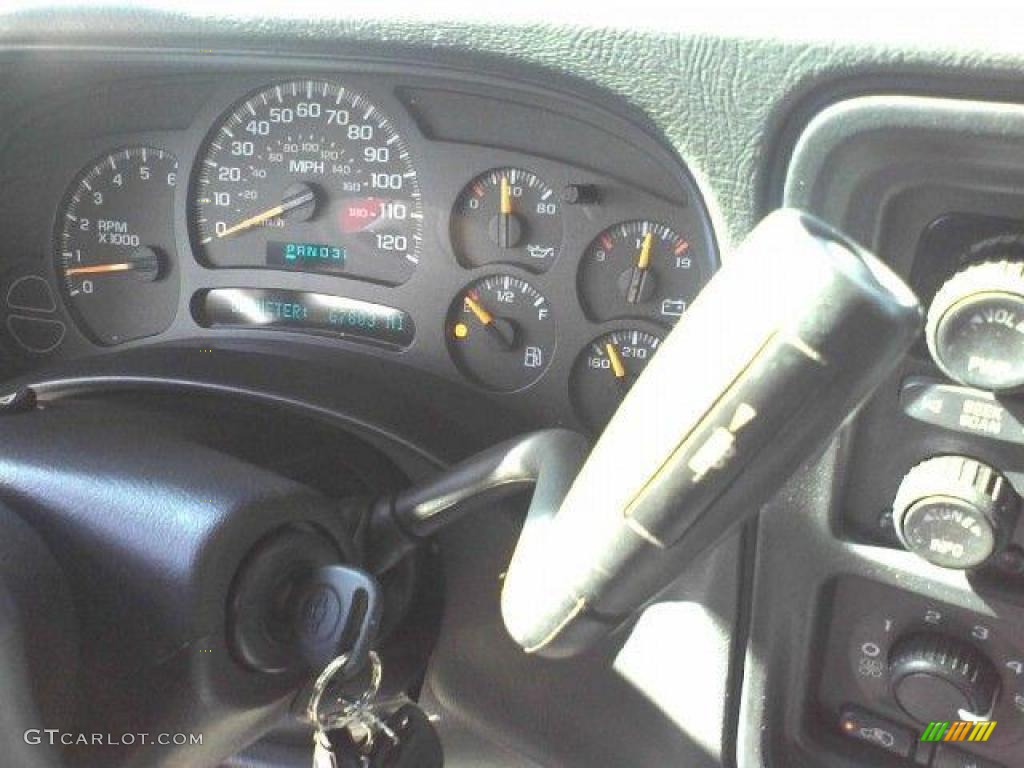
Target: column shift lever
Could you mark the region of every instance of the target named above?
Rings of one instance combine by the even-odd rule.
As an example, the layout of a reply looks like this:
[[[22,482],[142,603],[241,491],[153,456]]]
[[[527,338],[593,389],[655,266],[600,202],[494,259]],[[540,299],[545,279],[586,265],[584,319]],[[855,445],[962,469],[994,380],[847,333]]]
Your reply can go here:
[[[582,438],[562,430],[537,433],[490,449],[423,485],[375,507],[369,537],[371,558],[383,569],[413,544],[482,502],[536,483],[526,522],[507,572],[502,593],[502,614],[509,633],[526,651],[554,657],[580,652],[632,615],[678,575],[688,561],[716,543],[735,525],[760,509],[801,464],[813,455],[862,401],[890,374],[920,333],[923,313],[914,294],[881,261],[806,214],[784,209],[767,217],[711,280],[634,385],[585,461]]]

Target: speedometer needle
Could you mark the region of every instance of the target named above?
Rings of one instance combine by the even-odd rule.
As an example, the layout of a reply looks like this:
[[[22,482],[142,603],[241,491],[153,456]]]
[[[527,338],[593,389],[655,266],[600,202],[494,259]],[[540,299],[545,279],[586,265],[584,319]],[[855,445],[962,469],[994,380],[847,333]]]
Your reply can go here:
[[[267,221],[282,215],[287,212],[303,206],[315,200],[315,194],[313,190],[307,187],[300,192],[284,199],[277,205],[242,221],[217,233],[217,238],[223,238],[249,229]]]

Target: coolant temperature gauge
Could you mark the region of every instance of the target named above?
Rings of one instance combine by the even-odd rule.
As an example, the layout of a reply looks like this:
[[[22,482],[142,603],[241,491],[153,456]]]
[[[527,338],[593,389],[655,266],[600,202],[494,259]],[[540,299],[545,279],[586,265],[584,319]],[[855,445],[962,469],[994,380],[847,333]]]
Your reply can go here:
[[[537,380],[548,366],[555,346],[555,329],[547,299],[529,283],[518,277],[500,274],[484,278],[474,283],[457,296],[449,311],[446,327],[449,349],[456,364],[466,376],[482,386],[495,391],[508,392],[525,388]]]
[[[582,421],[595,432],[603,429],[636,379],[656,352],[662,340],[658,335],[637,329],[624,329],[601,335],[582,350],[573,367],[570,386],[574,404]]]

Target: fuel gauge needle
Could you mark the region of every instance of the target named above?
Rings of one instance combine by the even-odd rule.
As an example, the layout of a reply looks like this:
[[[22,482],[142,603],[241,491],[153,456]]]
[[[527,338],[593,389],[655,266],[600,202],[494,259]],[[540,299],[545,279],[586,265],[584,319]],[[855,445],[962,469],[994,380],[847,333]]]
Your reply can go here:
[[[497,319],[475,298],[467,294],[464,298],[465,304],[480,323],[487,329],[503,348],[510,350],[514,348],[515,337],[514,330],[508,322]]]
[[[626,297],[628,303],[635,304],[642,300],[642,293],[650,265],[653,236],[653,232],[647,232],[644,236],[634,269],[631,278]]]
[[[315,194],[312,188],[307,187],[300,192],[284,199],[277,205],[262,212],[247,218],[223,230],[216,235],[219,238],[227,237],[247,230],[290,211],[308,204],[315,200]]]

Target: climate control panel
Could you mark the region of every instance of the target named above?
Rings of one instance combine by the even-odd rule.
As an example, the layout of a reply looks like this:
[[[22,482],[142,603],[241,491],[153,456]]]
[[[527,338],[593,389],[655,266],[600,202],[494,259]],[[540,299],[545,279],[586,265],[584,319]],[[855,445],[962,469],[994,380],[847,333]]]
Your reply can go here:
[[[1024,617],[1018,607],[987,600],[990,613],[985,615],[862,578],[841,579],[833,589],[826,647],[830,650],[818,684],[818,698],[839,733],[922,765],[930,765],[936,746],[923,737],[932,722],[996,722],[986,741],[959,742],[951,753],[977,757],[976,765],[1017,765],[1024,738]]]

